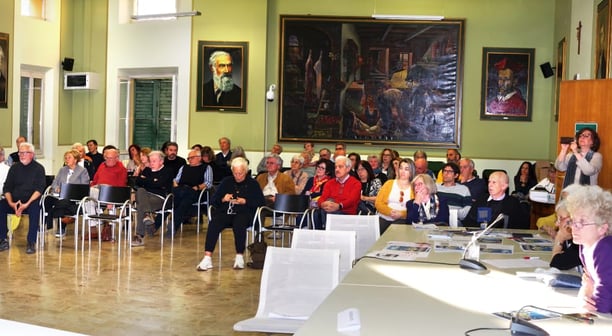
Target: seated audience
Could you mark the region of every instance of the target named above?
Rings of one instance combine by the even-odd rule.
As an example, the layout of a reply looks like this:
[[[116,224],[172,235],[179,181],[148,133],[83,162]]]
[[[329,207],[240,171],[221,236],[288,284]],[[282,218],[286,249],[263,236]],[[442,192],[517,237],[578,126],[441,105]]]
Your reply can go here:
[[[292,159],[290,165],[291,163],[291,168],[283,173],[290,177],[293,182],[295,186],[295,194],[301,194],[308,180],[308,174],[302,170],[304,160],[303,156],[299,155],[295,155]]]
[[[460,174],[459,179],[460,183],[468,188],[473,202],[477,199],[488,193],[487,185],[486,181],[480,178],[475,172],[475,164],[473,160],[468,158],[464,158],[459,161]]]
[[[427,174],[431,176],[433,178],[435,178],[435,174],[428,167],[428,163],[426,158],[420,157],[415,159],[414,158],[415,170],[415,174]]]
[[[522,163],[514,177],[514,181],[515,189],[511,195],[517,197],[521,201],[527,201],[527,199],[530,189],[534,187],[538,183],[537,178],[535,172],[535,166],[530,162],[526,161]]]
[[[461,159],[461,155],[458,149],[452,148],[448,148],[447,151],[446,155],[447,163],[451,163],[451,162],[456,164],[459,165]],[[440,169],[437,176],[436,183],[442,183],[442,172]]]
[[[98,166],[97,170],[90,184],[93,186],[103,184],[120,187],[127,186],[127,170],[119,159],[119,152],[115,149],[111,148],[104,151],[103,150],[104,162]]]
[[[323,149],[319,150],[319,155],[320,159],[326,159],[331,161],[331,152],[330,150],[326,148],[321,148]]]
[[[308,153],[310,156],[310,162],[307,164],[305,161],[305,166],[315,166],[316,162],[320,159],[319,155],[316,151],[315,153],[314,147],[315,147],[313,142],[309,141],[305,142],[303,146],[304,150],[303,153]]]
[[[489,177],[488,189],[489,195],[481,196],[472,206],[467,216],[463,222],[464,226],[471,227],[477,227],[482,225],[478,221],[478,208],[488,208],[492,211],[489,220],[493,220],[501,214],[505,215],[507,219],[507,228],[514,229],[530,229],[529,213],[521,205],[517,198],[505,195],[508,187],[509,179],[506,173],[502,171],[495,171]],[[495,226],[502,227],[506,226],[505,221],[502,221]]]
[[[396,179],[387,180],[380,190],[375,201],[375,205],[379,218],[381,235],[391,224],[398,223],[404,223],[407,215],[406,206],[406,202],[412,198],[412,194],[411,181],[414,175],[414,162],[408,158],[402,160],[399,166],[398,174]]]
[[[388,148],[384,148],[381,152],[380,156],[380,160],[381,164],[380,165],[381,173],[386,175],[388,180],[395,179],[396,177],[395,170],[394,172],[392,160],[395,158],[392,150]]]
[[[358,162],[356,171],[361,184],[361,200],[358,207],[360,214],[375,214],[376,212],[375,204],[376,198],[382,186],[381,181],[375,177],[374,173],[370,165],[367,161],[361,160],[363,161]]]
[[[581,265],[579,254],[579,246],[572,241],[572,227],[567,223],[571,221],[570,216],[567,210],[566,201],[562,199],[556,206],[556,223],[558,230],[554,236],[554,243],[552,253],[552,257],[550,263],[550,267],[554,267],[560,270],[568,270]]]
[[[140,161],[140,155],[141,149],[139,145],[135,144],[131,144],[128,148],[129,161],[128,162],[126,166],[129,175],[133,175],[136,168],[140,166],[141,162]]]
[[[335,162],[336,158],[340,156],[346,156],[346,144],[342,142],[337,142],[335,145],[335,151],[333,156],[332,161]]]
[[[52,193],[59,195],[61,191],[61,183],[82,184],[89,184],[90,180],[87,171],[76,163],[80,160],[80,154],[75,150],[70,150],[64,153],[64,166],[60,168],[51,185],[51,189]],[[53,227],[53,218],[61,218],[62,225],[61,230],[63,236],[66,231],[66,224],[75,222],[72,217],[62,218],[65,216],[71,216],[76,213],[78,206],[75,202],[67,199],[58,199],[54,197],[45,197],[45,209],[48,214],[45,219],[48,230]],[[59,230],[56,236],[60,237]]]
[[[165,167],[170,170],[172,176],[176,176],[180,168],[186,165],[187,161],[183,158],[178,155],[178,144],[172,141],[166,143],[165,149],[161,151],[165,154],[164,163]]]
[[[32,254],[36,252],[36,242],[37,240],[40,215],[40,199],[45,189],[46,184],[44,167],[34,159],[35,155],[35,149],[33,145],[23,141],[18,148],[18,152],[19,161],[13,163],[9,170],[3,189],[4,199],[0,200],[0,251],[4,251],[9,249],[7,218],[9,213],[18,216],[24,214],[28,214],[30,223],[27,235],[27,243],[26,254]]]
[[[135,197],[137,210],[136,225],[136,233],[132,240],[132,247],[144,246],[145,231],[148,230],[149,235],[153,236],[155,221],[155,212],[163,207],[164,198],[172,191],[173,179],[172,172],[164,166],[164,154],[160,151],[152,151],[149,155],[149,167],[145,168],[136,178],[136,192]]]
[[[584,306],[587,310],[602,313],[612,313],[612,264],[610,260],[612,256],[612,227],[610,223],[612,216],[612,195],[609,191],[605,191],[597,186],[582,186],[569,193],[566,199],[566,206],[571,218],[568,224],[572,229],[573,242],[580,245],[580,256],[584,270],[579,297],[584,300]]]
[[[450,210],[455,208],[457,211],[457,218],[460,222],[466,217],[471,207],[472,202],[470,192],[466,186],[456,183],[460,169],[455,163],[447,163],[442,167],[443,179],[443,183],[437,187],[438,191],[438,195],[446,201]]]
[[[316,229],[325,229],[326,217],[328,213],[339,214],[356,215],[361,193],[361,183],[354,177],[350,175],[351,165],[351,161],[346,157],[341,155],[336,157],[335,168],[335,178],[328,181],[323,188],[323,192],[318,201],[319,210],[315,210],[314,223]]]
[[[211,167],[213,174],[213,181],[215,181],[215,175],[220,174],[217,163],[216,162],[216,156],[213,150],[210,146],[203,146],[201,151],[202,157],[202,162],[207,165]]]
[[[202,156],[201,151],[194,149],[189,152],[188,157],[189,163],[180,168],[174,180],[172,192],[174,195],[174,210],[173,221],[174,235],[180,229],[180,225],[187,222],[190,217],[190,211],[195,203],[196,203],[201,192],[211,188],[213,183],[213,172],[210,166],[202,162]],[[173,233],[169,230],[167,234],[170,235]]]
[[[275,200],[275,195],[279,193],[282,194],[288,194],[292,195],[296,194],[294,181],[287,175],[280,173],[281,163],[280,157],[275,154],[271,154],[266,157],[267,172],[260,174],[255,178],[262,190],[267,206],[273,207]]]
[[[267,170],[266,163],[266,158],[271,154],[275,154],[279,156],[279,159],[283,150],[282,146],[278,144],[274,144],[271,149],[269,154],[265,155],[260,161],[257,167],[257,173],[262,173],[266,171]],[[282,168],[283,165],[283,161],[281,157],[280,162]]]
[[[90,181],[91,180],[92,180],[95,174],[96,168],[93,163],[92,158],[91,158],[87,155],[86,154],[84,147],[81,143],[77,142],[72,145],[72,149],[77,151],[79,154],[80,160],[76,163],[81,167],[85,168],[88,173]]]
[[[224,178],[232,175],[229,163],[232,156],[231,145],[231,140],[226,137],[221,137],[218,141],[220,149],[220,152],[216,154],[215,163],[216,161],[217,171],[214,175],[215,180],[213,182],[218,183]]]
[[[98,144],[97,140],[93,139],[89,139],[86,143],[88,150],[86,154],[87,157],[91,158],[93,166],[93,171],[94,175],[100,165],[104,162],[104,158],[103,153],[98,152]],[[93,178],[93,174],[89,177]]]
[[[412,188],[414,192],[414,199],[409,200],[406,205],[407,213],[406,224],[416,223],[429,223],[448,224],[449,214],[449,209],[445,199],[438,196],[436,184],[431,176],[424,174],[418,174],[412,181]]]
[[[356,172],[357,162],[358,164],[361,160],[361,156],[358,153],[352,152],[348,155],[349,160],[351,160],[351,164],[353,168],[352,171],[355,172]],[[356,173],[354,176],[357,177]]]
[[[232,176],[224,179],[218,187],[211,199],[211,203],[213,207],[206,236],[205,249],[205,255],[197,267],[197,271],[206,271],[213,268],[211,256],[213,252],[219,236],[223,229],[230,227],[233,229],[236,254],[234,264],[235,269],[244,269],[244,253],[247,234],[247,228],[252,225],[254,215],[258,207],[263,206],[265,202],[262,191],[257,182],[250,177],[247,173],[249,169],[247,161],[242,158],[237,158],[231,162]]]
[[[316,171],[315,175],[308,180],[302,192],[302,194],[310,196],[312,201],[317,201],[322,193],[324,184],[331,179],[334,175],[334,163],[327,159],[320,159],[317,163],[316,167]]]
[[[140,158],[138,166],[135,169],[133,173],[134,176],[139,176],[145,168],[149,167],[149,155],[152,151],[151,148],[147,147],[143,147],[140,152],[139,158],[140,156]]]

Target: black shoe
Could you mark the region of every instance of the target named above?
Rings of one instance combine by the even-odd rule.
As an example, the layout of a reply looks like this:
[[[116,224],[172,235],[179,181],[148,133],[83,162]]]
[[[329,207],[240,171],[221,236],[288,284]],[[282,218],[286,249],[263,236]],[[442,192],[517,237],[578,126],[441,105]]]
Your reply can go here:
[[[36,251],[34,244],[35,243],[28,243],[26,250],[26,254],[34,254]]]
[[[9,243],[7,239],[2,239],[4,240],[0,241],[0,251],[4,251],[9,249]]]

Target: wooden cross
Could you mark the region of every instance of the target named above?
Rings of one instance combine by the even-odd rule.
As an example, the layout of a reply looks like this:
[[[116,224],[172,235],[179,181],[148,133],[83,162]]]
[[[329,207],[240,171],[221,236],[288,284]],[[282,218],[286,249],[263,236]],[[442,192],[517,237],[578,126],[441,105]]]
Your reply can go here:
[[[582,25],[580,20],[579,23],[577,27],[576,28],[577,32],[577,36],[576,34],[578,44],[577,49],[577,54],[580,55],[580,47],[581,37],[581,33]]]

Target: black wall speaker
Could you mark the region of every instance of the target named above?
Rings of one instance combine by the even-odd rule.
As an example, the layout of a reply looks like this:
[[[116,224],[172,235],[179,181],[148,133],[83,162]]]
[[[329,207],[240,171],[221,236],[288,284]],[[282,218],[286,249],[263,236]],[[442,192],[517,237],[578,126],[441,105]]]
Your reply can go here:
[[[73,58],[64,58],[63,63],[62,61],[62,66],[63,70],[70,71],[72,71],[73,70],[74,60]]]
[[[540,65],[541,70],[544,77],[544,78],[548,78],[554,75],[553,66],[552,68],[550,62],[547,62]]]

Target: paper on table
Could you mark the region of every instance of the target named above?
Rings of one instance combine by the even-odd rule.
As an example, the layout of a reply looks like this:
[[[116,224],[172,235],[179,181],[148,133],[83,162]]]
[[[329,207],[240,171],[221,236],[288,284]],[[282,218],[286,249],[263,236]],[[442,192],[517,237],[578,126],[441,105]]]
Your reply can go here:
[[[548,262],[538,259],[527,259],[520,258],[516,259],[487,259],[482,261],[495,267],[503,269],[508,268],[529,268],[544,267],[548,267]]]

